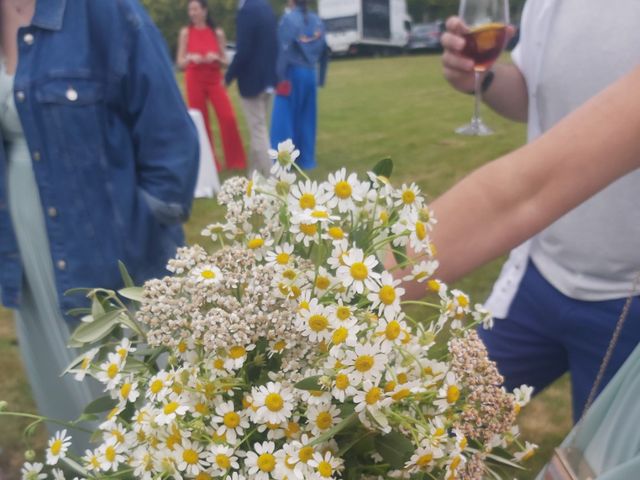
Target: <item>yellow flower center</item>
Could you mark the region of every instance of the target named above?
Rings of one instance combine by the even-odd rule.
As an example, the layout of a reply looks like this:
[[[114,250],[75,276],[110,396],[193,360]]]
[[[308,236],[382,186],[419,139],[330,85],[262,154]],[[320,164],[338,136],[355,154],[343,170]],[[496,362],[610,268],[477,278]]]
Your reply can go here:
[[[282,276],[288,280],[292,281],[293,280],[297,277],[297,273],[294,270],[290,269],[286,269],[282,274]]]
[[[286,345],[286,342],[283,340],[279,340],[281,341],[277,341],[273,346],[273,350],[277,352],[280,352],[285,349]]]
[[[232,429],[236,428],[240,423],[241,419],[239,415],[235,412],[229,412],[223,415],[223,422],[226,427]]]
[[[274,470],[276,462],[275,463],[275,458],[272,454],[266,453],[259,456],[257,460],[257,465],[260,470],[268,473]]]
[[[300,427],[297,423],[293,422],[288,422],[287,428],[286,428],[285,432],[287,436],[291,438],[292,437],[296,435],[300,432]]]
[[[124,383],[120,389],[120,392],[121,398],[127,399],[132,389],[132,385],[129,383]]]
[[[223,369],[224,365],[224,360],[220,358],[216,358],[213,363],[214,368],[217,369]]]
[[[317,225],[315,224],[300,224],[299,228],[301,232],[308,236],[312,236],[316,235],[317,231]]]
[[[344,232],[341,227],[333,226],[328,229],[329,236],[333,239],[338,240],[343,239],[345,235],[344,236]]]
[[[393,286],[387,285],[383,285],[380,289],[378,293],[379,298],[382,303],[386,305],[390,305],[393,304],[396,298],[396,294],[395,290]]]
[[[427,234],[426,227],[423,222],[417,221],[415,225],[415,229],[417,238],[420,240],[424,240]]]
[[[354,363],[354,366],[356,370],[363,373],[369,371],[373,367],[374,363],[374,358],[369,355],[362,355],[357,357]]]
[[[279,151],[278,154],[277,159],[280,165],[285,166],[289,165],[291,162],[291,156],[290,152],[283,150],[284,151]]]
[[[410,394],[410,390],[405,388],[398,391],[392,395],[393,400],[395,401],[399,401],[409,396]]]
[[[265,405],[269,410],[273,412],[277,412],[281,410],[284,405],[284,401],[281,395],[277,393],[271,393],[265,397]]]
[[[533,449],[531,449],[527,452],[521,457],[522,461],[524,461],[528,460],[534,456],[535,450]]]
[[[397,375],[397,377],[398,383],[402,384],[407,383],[408,379],[408,377],[406,373],[402,372]]]
[[[468,438],[464,437],[460,440],[459,445],[461,450],[463,450],[467,447],[468,443],[467,439]]]
[[[216,462],[217,465],[221,468],[225,470],[229,469],[231,465],[231,464],[230,460],[228,456],[223,454],[217,454],[215,458]]]
[[[454,385],[452,385],[448,387],[447,392],[447,402],[451,404],[455,403],[459,398],[460,396],[460,391],[458,387]]]
[[[316,314],[309,317],[308,324],[311,329],[315,332],[319,332],[325,330],[328,325],[328,320],[325,316]]]
[[[385,385],[384,390],[387,393],[391,392],[395,389],[397,385],[395,381],[391,380],[393,381],[390,381]]]
[[[195,480],[212,480],[212,477],[208,474],[205,472],[200,472],[195,478]]]
[[[182,341],[180,341],[177,348],[180,353],[183,353],[187,350],[187,346],[186,342]]]
[[[395,320],[388,323],[385,329],[385,335],[388,340],[393,341],[398,338],[401,332],[401,328],[399,323]]]
[[[316,418],[316,426],[321,430],[325,430],[329,428],[333,425],[333,418],[330,413],[325,411],[326,412],[320,412]]]
[[[123,443],[125,440],[125,438],[123,434],[118,430],[114,430],[116,429],[112,430],[111,431],[112,436],[113,435],[116,440],[117,443]]]
[[[84,357],[81,364],[81,369],[84,370],[85,370],[89,367],[90,361],[89,357]]]
[[[434,292],[438,292],[440,289],[440,283],[436,280],[432,279],[427,282],[428,288]]]
[[[289,262],[290,256],[289,254],[285,253],[279,253],[276,257],[276,262],[281,265],[285,265]]]
[[[420,467],[425,467],[430,464],[433,459],[433,456],[430,452],[419,457],[416,462],[416,465]]]
[[[201,271],[201,277],[208,280],[211,279],[215,279],[216,277],[216,272],[210,269],[206,269]]]
[[[350,271],[352,276],[355,280],[362,281],[367,278],[368,274],[368,270],[366,265],[362,262],[356,262],[352,264]]]
[[[332,343],[336,345],[343,343],[347,338],[349,333],[347,328],[343,327],[340,327],[334,331],[332,335]]]
[[[379,214],[379,218],[382,223],[385,224],[389,221],[389,215],[387,211],[386,210],[382,210]]]
[[[185,449],[183,452],[182,457],[184,462],[185,461],[187,464],[192,465],[197,464],[199,457],[197,452],[191,449]]]
[[[348,182],[343,180],[336,183],[334,190],[336,196],[341,199],[346,199],[350,197],[352,193],[352,187]]]
[[[166,405],[163,409],[164,414],[168,415],[174,413],[180,405],[176,402],[171,402]]]
[[[409,205],[413,203],[415,201],[416,197],[415,193],[411,190],[404,190],[402,194],[402,200],[405,205]]]
[[[346,320],[351,316],[351,312],[349,307],[345,306],[339,306],[336,311],[336,315],[341,321],[345,321]]]
[[[330,279],[324,276],[318,276],[316,280],[316,287],[322,290],[326,290],[330,285]]]
[[[107,371],[107,375],[109,379],[111,379],[115,378],[119,371],[119,368],[117,364],[113,363],[108,366]]]
[[[345,374],[337,374],[336,377],[335,381],[336,387],[340,390],[345,390],[350,384],[348,376]]]
[[[252,192],[252,191],[254,184],[253,180],[249,180],[248,185],[247,183],[246,194],[247,196],[251,196]]]
[[[301,196],[299,200],[299,204],[300,208],[305,209],[311,209],[315,208],[316,204],[316,200],[314,195],[309,193],[306,193]]]
[[[307,463],[313,456],[313,447],[309,446],[306,446],[301,448],[298,454],[299,460],[304,463]]]
[[[469,304],[469,300],[467,296],[463,295],[459,295],[457,298],[458,303],[461,307],[466,308]]]
[[[332,476],[333,471],[332,467],[330,463],[325,461],[321,461],[318,465],[317,470],[319,474],[323,477],[328,478]]]
[[[56,439],[52,444],[50,448],[52,454],[55,455],[59,455],[62,449],[63,443],[61,439]]]
[[[178,383],[175,383],[171,388],[174,393],[178,394],[178,395],[182,393],[183,389],[183,388],[182,384]]]
[[[108,462],[113,462],[116,458],[116,451],[114,447],[112,446],[108,446],[105,450],[105,457]]]
[[[263,246],[264,245],[264,241],[261,237],[257,237],[248,241],[247,245],[249,249],[257,249]]]
[[[230,348],[229,352],[229,356],[233,359],[237,359],[241,358],[246,355],[246,350],[244,347],[240,346],[234,346]]]
[[[382,391],[381,389],[377,387],[373,387],[367,392],[365,396],[365,400],[368,405],[372,405],[377,403],[380,399],[382,395]]]
[[[455,470],[460,464],[461,460],[460,456],[456,456],[451,462],[450,467],[451,470]]]
[[[163,383],[160,379],[156,379],[151,383],[150,387],[150,391],[155,394],[159,393],[162,389],[163,387]]]
[[[201,402],[196,403],[195,407],[196,412],[202,415],[207,415],[211,412],[210,411],[206,404],[205,404]]]
[[[324,219],[329,217],[328,213],[326,211],[322,210],[314,210],[311,214],[311,215],[313,218]]]

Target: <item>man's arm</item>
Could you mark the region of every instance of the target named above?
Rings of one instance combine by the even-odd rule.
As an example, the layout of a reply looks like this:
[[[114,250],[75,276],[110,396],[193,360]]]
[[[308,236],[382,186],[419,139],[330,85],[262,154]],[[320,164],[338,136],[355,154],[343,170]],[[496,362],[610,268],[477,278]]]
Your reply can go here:
[[[225,75],[225,82],[228,86],[238,76],[238,72],[242,70],[251,60],[253,37],[252,15],[248,14],[245,8],[241,8],[238,13],[236,23],[236,51],[233,59]]]

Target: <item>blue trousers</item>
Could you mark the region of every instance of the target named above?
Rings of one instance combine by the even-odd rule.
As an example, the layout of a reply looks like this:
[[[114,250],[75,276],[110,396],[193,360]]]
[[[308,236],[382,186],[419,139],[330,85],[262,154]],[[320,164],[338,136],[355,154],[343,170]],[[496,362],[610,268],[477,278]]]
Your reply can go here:
[[[505,387],[510,390],[523,384],[533,386],[538,393],[568,370],[571,374],[574,422],[579,419],[593,385],[626,299],[591,302],[576,300],[563,295],[545,280],[530,261],[525,275],[506,319],[496,319],[493,330],[478,330],[486,345],[491,359],[495,361],[501,374],[505,377]],[[637,296],[632,302],[630,311],[599,390],[602,390],[640,341],[640,300]]]
[[[276,95],[273,106],[271,128],[271,147],[276,148],[278,143],[291,138],[300,153],[296,163],[303,169],[310,169],[316,167],[315,152],[317,121],[317,74],[316,69],[298,66],[287,69],[287,78],[291,83],[291,92],[289,96]]]

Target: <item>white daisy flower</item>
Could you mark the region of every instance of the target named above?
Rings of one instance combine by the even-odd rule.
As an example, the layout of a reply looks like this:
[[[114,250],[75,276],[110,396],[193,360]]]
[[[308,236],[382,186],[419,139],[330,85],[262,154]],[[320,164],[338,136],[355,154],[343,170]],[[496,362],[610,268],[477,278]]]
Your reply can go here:
[[[308,465],[309,461],[312,459],[316,449],[311,445],[312,439],[307,434],[303,434],[299,440],[295,440],[289,443],[284,445],[283,449],[284,449],[289,463],[294,466],[294,472],[297,479],[304,480],[312,473]]]
[[[334,478],[340,475],[343,468],[343,460],[335,456],[329,450],[323,454],[319,452],[314,453],[313,458],[308,463],[310,468],[314,470],[317,475],[317,478],[323,479],[330,478]]]
[[[324,267],[320,266],[317,272],[308,272],[308,276],[310,281],[314,283],[315,292],[320,298],[325,293],[332,287],[335,282],[334,278]]]
[[[175,455],[176,463],[178,470],[190,476],[196,476],[208,467],[208,463],[205,458],[202,445],[192,441],[185,439],[182,443],[177,445],[174,451]]]
[[[274,442],[266,441],[268,442],[256,443],[255,442],[253,451],[248,451],[245,461],[245,465],[249,477],[255,480],[268,480],[271,478],[276,466],[275,447]]]
[[[513,390],[514,399],[516,403],[517,408],[518,413],[521,408],[525,406],[530,402],[534,389],[533,387],[524,384],[518,387]]]
[[[402,312],[399,317],[390,319],[382,318],[376,328],[376,334],[380,336],[385,341],[396,344],[404,342],[405,337],[404,333],[410,331],[405,321],[401,320],[405,316]]]
[[[240,369],[244,364],[247,358],[249,352],[255,349],[255,344],[245,346],[239,345],[231,346],[228,351],[228,356],[225,360],[224,368],[228,370]]]
[[[53,479],[54,480],[65,480],[65,476],[63,471],[61,469],[53,468],[51,472]]]
[[[116,444],[112,441],[104,444],[98,449],[98,456],[100,464],[100,470],[105,471],[117,471],[120,464],[125,463],[126,461],[126,457],[124,453],[124,444]]]
[[[389,344],[382,344],[378,342],[374,344],[369,343],[359,344],[352,350],[345,351],[345,357],[342,362],[345,365],[344,372],[350,374],[356,385],[363,381],[370,381],[376,383],[381,377],[383,371],[389,360],[388,354],[390,350]]]
[[[94,451],[88,449],[85,450],[85,454],[82,458],[83,465],[88,471],[92,472],[98,472],[101,468],[100,451],[97,449]]]
[[[129,461],[129,465],[134,469],[133,474],[134,478],[144,480],[151,480],[153,477],[153,456],[148,446],[143,445],[136,448],[133,452]]]
[[[434,405],[439,409],[439,412],[443,412],[458,401],[461,395],[461,390],[462,388],[456,376],[453,372],[449,371],[446,375],[442,386],[438,391],[438,395],[437,400],[434,401]]]
[[[290,264],[292,257],[294,249],[293,245],[291,245],[285,242],[285,243],[276,246],[274,251],[268,251],[265,256],[265,260],[267,264],[274,266],[278,269],[283,269],[287,268]]]
[[[336,270],[340,267],[345,265],[344,259],[345,259],[349,251],[350,246],[348,241],[346,239],[334,242],[332,251],[330,256],[327,260],[328,265],[334,270]]]
[[[79,363],[76,368],[72,369],[71,372],[75,373],[74,378],[77,381],[83,381],[85,376],[88,372],[92,362],[96,355],[99,351],[99,348],[93,348],[84,353]]]
[[[322,239],[330,241],[335,244],[347,239],[348,235],[344,228],[336,224],[334,219],[334,223],[327,227],[322,233]]]
[[[235,443],[237,439],[243,435],[245,431],[250,425],[245,411],[236,411],[232,401],[226,401],[218,404],[215,409],[215,415],[211,419],[212,423],[219,425],[216,430],[217,435],[225,438],[230,443]]]
[[[275,162],[271,168],[271,173],[276,176],[282,173],[287,173],[291,168],[293,164],[300,154],[300,151],[296,149],[292,141],[289,139],[277,144],[277,150],[270,148],[268,152],[270,159]]]
[[[309,247],[313,243],[319,243],[319,232],[321,232],[320,224],[303,213],[294,213],[291,218],[290,232],[294,237],[296,243],[302,243],[305,247]]]
[[[222,280],[222,272],[217,266],[209,264],[205,264],[196,266],[189,274],[192,279],[197,283],[204,285],[214,285],[218,283]]]
[[[226,477],[225,476],[225,480],[247,480],[246,477],[236,472],[234,472]]]
[[[482,325],[483,329],[488,330],[492,329],[494,324],[494,318],[491,312],[485,308],[482,304],[475,304],[474,309],[471,313],[473,320],[478,323]]]
[[[219,477],[227,473],[231,469],[239,469],[238,457],[234,455],[234,449],[225,445],[214,445],[211,450],[206,460],[211,464],[212,473],[214,477]]]
[[[429,472],[436,466],[436,461],[444,456],[444,452],[440,448],[432,446],[429,442],[424,442],[415,451],[409,460],[405,465],[405,469],[410,473]]]
[[[331,330],[330,342],[332,343],[331,351],[333,355],[337,354],[334,349],[340,350],[345,347],[355,347],[358,343],[358,334],[362,327],[356,323],[341,322],[339,323],[332,318],[330,326]]]
[[[295,173],[282,171],[275,175],[269,177],[267,180],[266,190],[273,192],[278,196],[282,198],[288,197],[290,191],[293,185],[297,180],[297,177]]]
[[[260,235],[252,234],[247,238],[246,243],[246,247],[253,252],[257,260],[262,260],[264,256],[273,243],[273,239]]]
[[[167,371],[163,370],[152,377],[148,383],[149,387],[146,396],[153,401],[163,401],[170,392],[172,383],[172,377]]]
[[[328,341],[331,336],[329,317],[329,313],[325,307],[316,303],[312,306],[310,305],[309,309],[304,309],[299,311],[296,320],[297,325],[303,335],[309,338],[310,341],[317,342]]]
[[[22,480],[40,480],[48,478],[46,473],[41,473],[44,466],[42,463],[35,462],[33,463],[25,462],[21,469],[21,476]]]
[[[355,202],[359,202],[363,200],[366,194],[366,185],[358,180],[356,173],[351,173],[347,178],[346,168],[342,168],[333,174],[329,174],[328,181],[330,186],[329,190],[331,194],[331,198],[328,203],[329,208],[338,208],[338,211],[342,213],[355,209]]]
[[[370,290],[374,288],[376,283],[380,278],[380,274],[373,270],[379,263],[375,256],[371,255],[365,258],[362,249],[352,248],[343,259],[344,264],[337,269],[336,277],[342,282],[344,286],[360,294],[364,293],[365,288]]]
[[[133,375],[128,375],[123,381],[118,390],[114,392],[116,397],[120,404],[135,403],[139,396],[140,396],[140,392],[138,390],[138,386],[134,379]]]
[[[391,404],[392,402],[390,398],[386,396],[383,388],[367,380],[362,383],[362,390],[360,390],[354,395],[353,400],[356,405],[355,407],[355,411],[362,414],[366,411],[376,411]]]
[[[125,443],[127,434],[129,433],[122,424],[117,423],[114,420],[110,425],[106,425],[100,430],[103,430],[103,439],[104,443],[112,443],[116,445]]]
[[[130,339],[125,337],[121,340],[120,344],[116,347],[115,351],[121,359],[122,363],[125,362],[129,354],[135,352],[136,349],[131,342]]]
[[[316,181],[305,180],[299,182],[292,187],[287,201],[288,201],[290,211],[302,211],[313,210],[324,205],[329,198],[329,194],[325,191],[323,186],[318,184]]]
[[[100,382],[106,385],[106,390],[111,390],[115,388],[117,384],[119,384],[121,380],[122,361],[119,355],[115,353],[109,353],[108,356],[107,361],[102,363],[96,376],[96,379]]]
[[[374,285],[367,297],[372,303],[371,309],[378,309],[378,314],[383,316],[387,319],[391,319],[397,316],[401,311],[400,301],[402,296],[405,292],[404,288],[399,287],[401,280],[396,280],[388,271],[383,271],[379,283]]]
[[[294,400],[292,390],[277,382],[268,382],[268,384],[252,389],[253,406],[257,408],[256,413],[256,423],[267,423],[278,424],[286,421],[291,416],[294,405]]]
[[[180,399],[176,400],[170,401],[162,405],[156,416],[155,421],[158,425],[168,425],[175,421],[178,416],[182,417],[186,414],[188,410],[188,406]]]
[[[353,384],[354,383],[348,374],[340,372],[335,375],[335,377],[332,384],[331,393],[339,402],[344,403],[346,399],[354,396],[358,391]]]
[[[393,192],[393,196],[396,200],[395,205],[399,207],[404,211],[421,209],[424,201],[421,196],[421,192],[418,186],[414,182],[410,185],[403,184],[401,188]]]
[[[538,449],[538,445],[535,444],[528,441],[526,441],[524,450],[515,453],[512,460],[519,462],[523,462],[529,459],[534,455],[536,450]]]
[[[403,278],[404,281],[416,281],[421,283],[427,280],[434,274],[437,269],[439,265],[438,260],[423,260],[417,264],[413,265],[411,273]]]
[[[313,405],[309,407],[306,415],[313,435],[319,435],[336,425],[340,420],[340,412],[336,406],[330,403],[326,403],[319,405]]]

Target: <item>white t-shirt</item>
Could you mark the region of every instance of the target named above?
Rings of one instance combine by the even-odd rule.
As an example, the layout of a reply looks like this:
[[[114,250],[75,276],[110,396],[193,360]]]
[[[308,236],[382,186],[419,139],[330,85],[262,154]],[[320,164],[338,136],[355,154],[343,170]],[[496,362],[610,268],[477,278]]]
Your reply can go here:
[[[640,64],[640,0],[618,0],[611,2],[596,0],[529,0],[523,11],[520,42],[512,54],[513,60],[522,72],[528,85],[529,101],[528,138],[532,141],[593,96]],[[564,216],[524,245],[514,250],[505,265],[486,306],[499,318],[506,316],[510,304],[524,272],[529,257],[547,280],[561,292],[572,298],[588,301],[596,301],[628,297],[633,281],[640,268],[640,170],[624,177]]]

